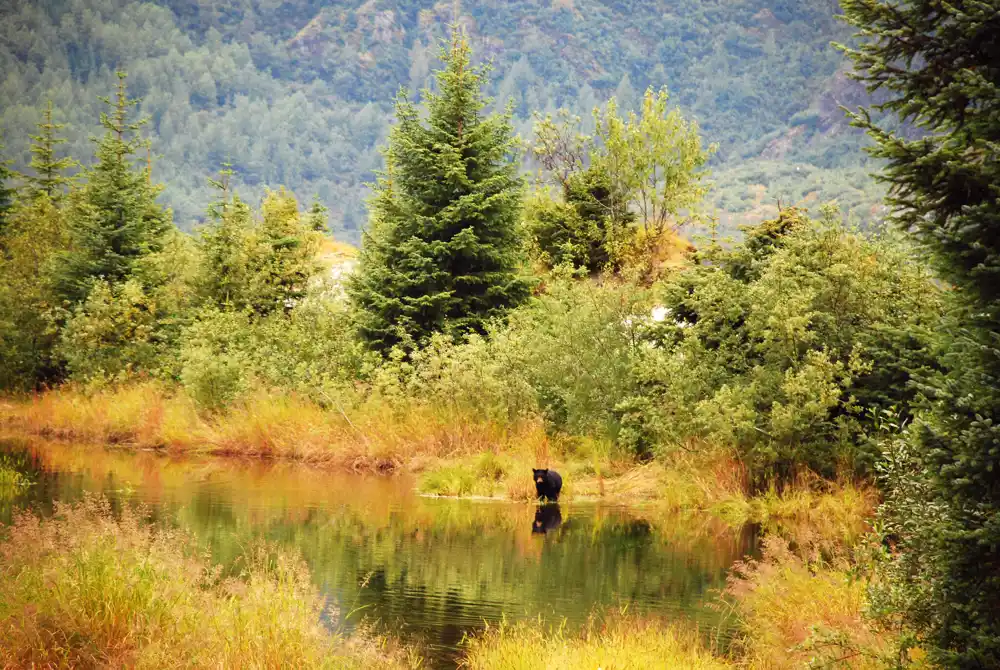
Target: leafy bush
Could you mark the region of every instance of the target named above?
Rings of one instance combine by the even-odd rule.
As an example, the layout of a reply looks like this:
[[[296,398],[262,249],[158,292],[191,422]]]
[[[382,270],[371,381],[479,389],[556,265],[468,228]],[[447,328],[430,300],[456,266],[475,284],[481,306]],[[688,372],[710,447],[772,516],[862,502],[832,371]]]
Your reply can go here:
[[[60,377],[60,366],[54,356],[57,333],[52,326],[52,309],[56,303],[49,271],[54,260],[68,244],[64,211],[44,194],[30,200],[21,199],[5,215],[3,229],[0,233],[0,312],[0,388],[24,390],[31,389],[42,383],[50,383]]]
[[[158,350],[156,334],[158,323],[154,302],[138,281],[132,280],[114,285],[100,279],[94,285],[84,302],[74,310],[61,333],[57,351],[66,362],[71,376],[79,380],[99,383],[108,380],[121,380],[140,370],[151,370],[157,368]]]
[[[182,329],[191,320],[194,295],[190,282],[197,266],[194,247],[191,238],[173,229],[164,237],[162,250],[146,255],[136,262],[132,276],[126,281],[114,284],[101,279],[94,282],[85,300],[72,309],[58,333],[55,355],[64,361],[71,379],[93,385],[122,380],[141,374],[170,378],[177,374],[177,346]]]
[[[911,401],[914,391],[906,382],[911,371],[933,365],[929,331],[939,312],[939,293],[908,251],[886,237],[866,238],[828,222],[811,221],[795,210],[785,210],[779,218],[750,231],[744,244],[730,251],[713,249],[699,265],[678,274],[659,287],[669,317],[650,327],[638,373],[649,412],[643,426],[668,444],[696,437],[736,448],[758,482],[775,475],[784,481],[802,466],[831,477],[839,468],[854,472],[869,471],[876,452],[867,437],[872,427],[869,413]]]
[[[180,381],[189,395],[202,407],[209,409],[221,409],[247,392],[253,385],[252,363],[248,352],[252,347],[252,323],[249,315],[243,312],[215,310],[205,310],[199,317],[184,333],[180,350]]]
[[[208,308],[184,332],[180,349],[180,378],[183,385],[202,407],[220,409],[258,385],[298,392],[325,405],[330,395],[349,385],[357,378],[365,364],[366,354],[354,337],[348,310],[343,302],[316,296],[302,302],[288,313],[276,312],[264,317],[257,317],[251,312],[230,311]]]
[[[438,335],[428,346],[406,359],[400,354],[372,373],[377,392],[387,396],[418,398],[440,405],[471,408],[488,417],[507,421],[540,412],[553,429],[576,435],[590,435],[615,440],[621,427],[615,405],[634,391],[633,363],[640,346],[641,314],[647,310],[647,292],[634,283],[616,280],[601,284],[553,275],[547,283],[545,293],[510,313],[506,323],[494,323],[486,337],[475,335],[459,342]]]

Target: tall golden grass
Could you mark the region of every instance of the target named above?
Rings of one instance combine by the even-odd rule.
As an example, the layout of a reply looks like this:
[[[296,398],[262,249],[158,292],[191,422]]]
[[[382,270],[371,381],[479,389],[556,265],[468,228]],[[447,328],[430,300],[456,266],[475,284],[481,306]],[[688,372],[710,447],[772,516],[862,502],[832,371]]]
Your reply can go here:
[[[350,415],[338,409],[327,409],[296,395],[261,392],[238,402],[221,414],[202,414],[188,397],[160,384],[149,382],[90,392],[68,387],[33,396],[30,400],[0,406],[0,419],[9,427],[39,435],[107,443],[126,443],[137,448],[162,448],[173,451],[194,451],[218,454],[289,458],[320,465],[360,471],[390,471],[428,459],[457,457],[537,442],[546,439],[541,424],[527,420],[504,425],[469,413],[458,415],[455,410],[416,403],[404,408],[391,408],[374,400],[351,408]]]
[[[633,617],[616,616],[588,627],[579,635],[570,635],[561,628],[550,631],[539,621],[493,627],[468,640],[467,655],[462,666],[471,670],[576,670],[585,668],[611,670],[643,669],[656,670],[723,670],[736,667],[713,655],[702,647],[697,636],[658,621]]]
[[[28,513],[20,513],[0,548],[0,667],[263,668],[398,668],[419,666],[419,659],[402,647],[374,637],[347,639],[329,633],[320,620],[323,604],[302,560],[260,544],[247,551],[240,576],[223,579],[183,534],[147,525],[142,513],[126,509],[116,517],[106,499],[90,498],[74,505],[56,504],[56,516],[44,520]]]
[[[825,558],[809,547],[798,547],[793,552],[788,542],[775,534],[765,537],[762,559],[738,562],[733,568],[727,591],[744,632],[739,645],[742,664],[750,668],[777,670],[810,667],[869,669],[896,667],[900,657],[898,635],[866,617],[866,593],[868,578],[844,552]],[[919,661],[920,650],[910,653],[912,661]]]

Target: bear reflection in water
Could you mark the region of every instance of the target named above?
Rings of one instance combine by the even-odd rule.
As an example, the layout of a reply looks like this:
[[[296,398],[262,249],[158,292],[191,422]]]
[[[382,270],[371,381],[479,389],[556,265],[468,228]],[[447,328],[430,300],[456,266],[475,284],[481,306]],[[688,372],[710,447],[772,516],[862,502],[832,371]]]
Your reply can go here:
[[[543,534],[557,529],[562,525],[562,520],[560,506],[556,503],[544,504],[537,507],[532,527],[532,533],[538,533]]]

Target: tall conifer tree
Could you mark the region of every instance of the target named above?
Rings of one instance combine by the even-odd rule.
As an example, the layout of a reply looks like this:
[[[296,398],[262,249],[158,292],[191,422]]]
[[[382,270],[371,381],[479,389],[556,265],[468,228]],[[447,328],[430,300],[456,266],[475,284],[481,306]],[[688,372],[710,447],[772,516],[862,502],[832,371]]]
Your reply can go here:
[[[328,216],[328,210],[315,196],[312,204],[306,215],[306,220],[309,228],[314,231],[324,234],[329,233]]]
[[[209,222],[200,230],[199,245],[202,255],[197,283],[201,296],[219,308],[245,309],[251,305],[250,290],[253,237],[253,218],[249,205],[241,200],[231,189],[231,179],[234,172],[230,163],[224,163],[218,180],[209,179],[209,183],[220,191],[220,199],[208,207]]]
[[[291,193],[282,188],[267,194],[261,206],[261,220],[256,230],[256,252],[253,281],[254,309],[260,314],[289,309],[305,296],[309,281],[321,271],[317,259],[322,235],[312,227],[308,215],[304,217],[299,213],[297,202]]]
[[[530,289],[518,272],[519,242],[515,230],[523,190],[514,160],[515,146],[509,114],[481,116],[487,101],[481,93],[488,68],[471,66],[469,41],[461,31],[454,30],[449,48],[441,52],[444,68],[436,73],[437,91],[426,91],[427,121],[422,121],[415,106],[401,93],[396,102],[397,122],[391,132],[385,152],[387,168],[378,178],[370,205],[370,226],[364,238],[359,269],[348,288],[358,310],[360,333],[373,349],[384,352],[398,344],[408,347],[422,344],[434,331],[458,334],[483,330],[487,321],[526,299]]]
[[[50,99],[42,113],[42,120],[36,124],[39,130],[39,134],[30,136],[32,140],[31,152],[33,156],[30,165],[36,175],[25,177],[34,193],[44,193],[51,199],[57,199],[63,194],[65,187],[71,180],[63,174],[76,163],[68,157],[57,158],[57,146],[66,142],[65,139],[57,136],[58,131],[65,127],[65,124],[55,123],[53,119],[53,106]]]
[[[97,141],[96,163],[85,172],[86,182],[78,196],[73,199],[69,220],[72,243],[70,251],[63,256],[57,283],[60,296],[71,303],[78,303],[86,297],[94,280],[102,277],[113,285],[128,278],[136,262],[143,256],[161,250],[164,236],[171,224],[169,212],[154,201],[162,188],[151,183],[145,165],[135,166],[137,150],[144,145],[139,132],[146,119],[130,120],[131,110],[139,102],[127,96],[125,73],[119,72],[115,99],[101,98],[111,111],[101,114],[101,123],[105,130],[104,137]]]
[[[907,433],[914,464],[908,474],[895,473],[884,520],[903,539],[893,574],[910,595],[904,613],[931,649],[934,663],[953,668],[1000,668],[1000,0],[842,0],[846,20],[859,29],[857,49],[843,47],[855,62],[855,77],[886,98],[876,109],[892,112],[924,133],[915,140],[880,127],[865,109],[854,115],[855,124],[867,130],[876,143],[871,153],[888,161],[881,178],[887,183],[896,222],[924,242],[944,275],[956,286],[958,329],[944,335],[945,372],[921,385],[929,404]]]

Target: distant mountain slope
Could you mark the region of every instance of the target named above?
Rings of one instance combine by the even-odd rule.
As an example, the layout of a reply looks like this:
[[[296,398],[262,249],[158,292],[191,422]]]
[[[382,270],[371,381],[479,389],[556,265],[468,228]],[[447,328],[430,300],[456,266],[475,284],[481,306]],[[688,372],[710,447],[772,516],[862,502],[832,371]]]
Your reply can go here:
[[[188,229],[200,218],[211,195],[204,180],[228,159],[238,170],[238,187],[249,196],[284,183],[306,202],[315,194],[330,208],[333,226],[354,241],[365,221],[363,184],[381,162],[377,149],[392,118],[392,97],[400,86],[417,89],[428,83],[439,43],[456,13],[471,35],[479,57],[494,59],[497,104],[512,100],[522,136],[530,136],[532,112],[567,107],[582,116],[613,94],[627,107],[635,104],[645,87],[668,85],[675,102],[700,123],[705,138],[721,147],[713,163],[718,186],[712,198],[727,220],[763,215],[777,202],[837,200],[863,218],[870,217],[879,195],[866,175],[859,134],[846,126],[837,104],[860,101],[860,91],[841,74],[842,58],[828,43],[848,37],[834,0],[467,0],[434,3],[428,0],[163,0],[151,4],[122,0],[8,0],[0,6],[0,63],[6,75],[0,87],[0,126],[6,130],[8,150],[22,165],[38,108],[50,97],[70,125],[72,155],[89,160],[88,134],[96,133],[97,95],[110,92],[115,68],[129,70],[132,94],[142,96],[157,154],[156,177],[168,186],[163,199],[174,207],[177,224]]]

